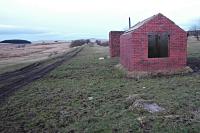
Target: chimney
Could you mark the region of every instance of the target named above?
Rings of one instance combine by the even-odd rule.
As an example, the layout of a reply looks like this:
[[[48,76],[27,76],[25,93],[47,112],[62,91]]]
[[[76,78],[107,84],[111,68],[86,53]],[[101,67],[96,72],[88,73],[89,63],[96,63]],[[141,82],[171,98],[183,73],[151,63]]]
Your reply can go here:
[[[131,18],[129,16],[129,30],[131,27]]]

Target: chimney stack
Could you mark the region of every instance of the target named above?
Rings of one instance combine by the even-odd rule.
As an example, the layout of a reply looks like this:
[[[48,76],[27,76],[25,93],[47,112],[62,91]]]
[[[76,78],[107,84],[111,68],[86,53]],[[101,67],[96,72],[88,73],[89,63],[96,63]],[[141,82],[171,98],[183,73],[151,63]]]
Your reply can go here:
[[[129,16],[129,30],[131,27],[131,18]]]

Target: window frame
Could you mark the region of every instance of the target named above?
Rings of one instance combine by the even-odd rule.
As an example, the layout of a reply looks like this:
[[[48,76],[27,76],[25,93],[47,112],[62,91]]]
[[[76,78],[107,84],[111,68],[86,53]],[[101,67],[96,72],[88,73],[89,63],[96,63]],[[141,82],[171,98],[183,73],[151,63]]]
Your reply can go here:
[[[169,32],[149,32],[147,35],[147,58],[150,59],[154,59],[165,58],[169,58],[170,56],[170,41],[171,37]],[[158,37],[161,41],[161,36],[165,34],[167,34],[167,40],[168,38],[167,43],[167,48],[168,52],[167,50],[167,56],[161,56],[161,54],[158,55],[160,56],[158,56],[152,57],[154,56],[150,57],[149,54],[149,36],[154,36],[155,39],[158,34]],[[161,50],[162,49],[159,49],[159,53]]]

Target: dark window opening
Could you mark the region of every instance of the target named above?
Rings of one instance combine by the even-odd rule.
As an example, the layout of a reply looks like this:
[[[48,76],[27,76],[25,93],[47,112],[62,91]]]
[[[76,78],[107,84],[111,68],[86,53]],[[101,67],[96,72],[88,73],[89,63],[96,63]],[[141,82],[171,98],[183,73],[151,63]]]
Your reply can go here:
[[[156,34],[149,34],[148,37],[148,58],[156,58],[169,57],[169,48],[168,44],[170,37],[171,36],[167,33],[163,33],[159,34],[154,33]]]

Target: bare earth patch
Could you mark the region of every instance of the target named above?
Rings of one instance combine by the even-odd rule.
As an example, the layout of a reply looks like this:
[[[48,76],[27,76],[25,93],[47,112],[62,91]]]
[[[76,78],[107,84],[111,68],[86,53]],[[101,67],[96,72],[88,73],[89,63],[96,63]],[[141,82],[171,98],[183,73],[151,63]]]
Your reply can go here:
[[[162,112],[166,110],[164,108],[159,106],[158,104],[151,100],[145,100],[140,97],[145,97],[145,94],[135,94],[133,95],[128,95],[130,96],[126,98],[126,103],[130,105],[129,108],[129,110],[134,111],[134,110],[138,110],[140,111],[142,110],[147,111],[151,113],[153,113]]]

